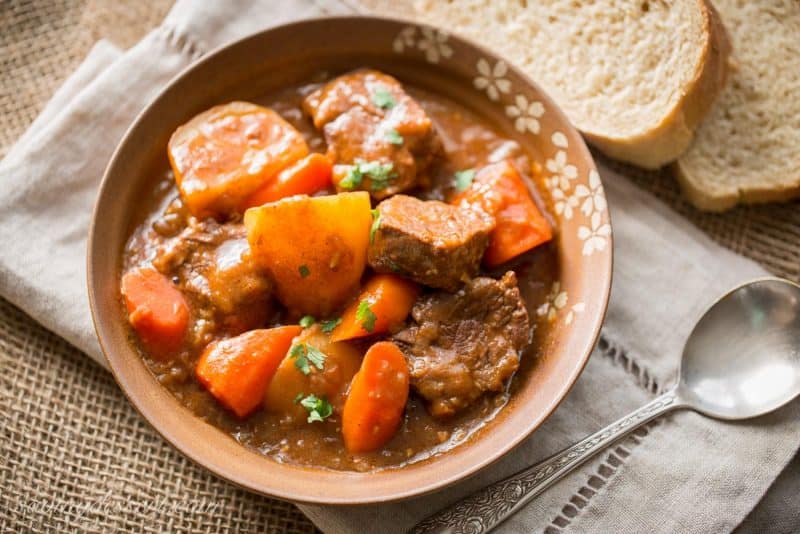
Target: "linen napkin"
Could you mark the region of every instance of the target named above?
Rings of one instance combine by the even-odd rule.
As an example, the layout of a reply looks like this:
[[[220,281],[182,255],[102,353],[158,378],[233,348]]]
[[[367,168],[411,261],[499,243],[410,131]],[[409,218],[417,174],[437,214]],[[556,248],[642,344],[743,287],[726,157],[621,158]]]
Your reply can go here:
[[[0,294],[105,366],[91,324],[85,286],[85,241],[92,205],[103,169],[128,125],[170,78],[204,53],[230,40],[294,18],[344,10],[340,3],[315,4],[308,0],[273,2],[253,0],[220,3],[178,1],[161,26],[124,54],[107,43],[98,43],[80,68],[67,82],[0,165]],[[402,503],[364,507],[300,506],[321,529],[330,532],[401,532],[440,507],[551,454],[644,403],[675,379],[682,343],[698,316],[718,295],[741,281],[765,274],[757,265],[717,246],[687,222],[610,170],[601,169],[614,225],[615,261],[612,295],[604,334],[584,373],[559,409],[531,438],[487,470],[445,491]],[[574,472],[535,500],[501,528],[508,532],[555,531],[584,532],[727,532],[736,527],[759,500],[799,447],[800,404],[795,402],[773,414],[743,423],[722,423],[685,411],[668,416]]]

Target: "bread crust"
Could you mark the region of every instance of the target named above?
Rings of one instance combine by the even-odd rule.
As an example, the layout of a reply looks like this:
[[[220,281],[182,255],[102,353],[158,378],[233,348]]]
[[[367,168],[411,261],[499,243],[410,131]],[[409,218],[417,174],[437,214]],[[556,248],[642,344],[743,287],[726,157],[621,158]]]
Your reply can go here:
[[[731,209],[739,204],[759,204],[777,202],[786,202],[800,197],[800,179],[792,184],[787,184],[763,186],[753,186],[742,189],[741,188],[729,193],[715,194],[697,185],[697,180],[692,175],[688,168],[684,167],[679,159],[671,167],[677,179],[684,197],[699,210],[711,212],[721,212]]]
[[[583,128],[577,117],[571,119],[589,142],[611,157],[649,169],[659,168],[677,159],[688,147],[699,124],[709,111],[724,87],[728,71],[728,60],[730,52],[730,43],[718,13],[708,0],[695,0],[698,13],[702,20],[702,30],[705,37],[699,63],[692,79],[682,91],[682,95],[667,114],[657,123],[640,134],[633,136],[611,136]],[[373,0],[344,0],[347,4],[357,10],[393,14],[392,10]]]
[[[755,204],[790,201],[800,197],[800,173],[791,161],[787,166],[788,173],[776,176],[752,177],[742,177],[738,184],[716,183],[714,173],[724,173],[727,166],[723,165],[713,170],[698,165],[698,160],[696,156],[691,157],[687,156],[680,158],[671,165],[672,171],[678,182],[685,197],[697,208],[704,211],[719,212],[730,209],[740,204]],[[739,67],[732,56],[730,73],[735,73]],[[717,126],[713,120],[705,126],[712,129]],[[748,128],[749,124],[737,124],[738,128]],[[740,30],[745,33],[747,28],[731,28],[735,31]],[[800,165],[800,157],[794,160]],[[723,99],[726,106],[729,100]],[[708,142],[704,137],[699,140]],[[744,49],[743,54],[749,51]],[[723,13],[725,8],[723,3]]]
[[[581,131],[590,142],[610,157],[637,165],[649,169],[659,168],[675,160],[688,148],[701,121],[708,113],[724,87],[727,79],[731,46],[725,29],[715,8],[707,0],[697,0],[698,8],[703,18],[703,31],[707,37],[705,41],[700,63],[691,82],[687,86],[682,97],[676,103],[672,110],[653,128],[635,137],[610,137],[595,134],[589,131]]]

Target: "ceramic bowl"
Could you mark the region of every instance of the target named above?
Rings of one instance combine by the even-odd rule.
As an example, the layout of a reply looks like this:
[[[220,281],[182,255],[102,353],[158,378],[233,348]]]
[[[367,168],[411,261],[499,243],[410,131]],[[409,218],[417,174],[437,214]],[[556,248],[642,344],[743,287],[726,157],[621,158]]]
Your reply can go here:
[[[597,339],[606,309],[612,274],[611,227],[602,184],[582,138],[552,100],[535,83],[502,58],[477,45],[435,28],[375,17],[343,17],[310,20],[279,26],[215,50],[178,75],[138,117],[116,149],[104,176],[93,217],[88,246],[88,288],[97,335],[115,377],[131,402],[162,436],[185,455],[226,480],[259,493],[300,502],[336,504],[363,504],[404,499],[445,487],[489,465],[530,435],[556,408],[581,373]],[[340,472],[281,464],[248,449],[189,412],[154,378],[130,342],[118,295],[122,250],[129,235],[138,199],[145,195],[154,168],[166,167],[166,142],[176,127],[210,106],[236,99],[250,100],[286,85],[303,82],[322,71],[336,73],[362,66],[370,66],[468,106],[521,144],[542,163],[544,178],[538,186],[548,199],[557,227],[558,278],[537,313],[545,318],[537,334],[540,356],[519,380],[508,406],[472,439],[450,451],[420,463],[373,473]]]

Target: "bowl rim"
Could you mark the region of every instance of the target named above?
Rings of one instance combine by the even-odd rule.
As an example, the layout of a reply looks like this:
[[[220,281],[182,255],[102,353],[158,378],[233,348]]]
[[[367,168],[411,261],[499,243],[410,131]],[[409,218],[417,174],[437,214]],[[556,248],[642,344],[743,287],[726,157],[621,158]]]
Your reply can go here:
[[[493,453],[471,465],[429,484],[387,494],[366,494],[361,498],[318,497],[282,490],[279,484],[254,484],[217,465],[209,465],[209,460],[175,437],[170,429],[146,416],[139,396],[126,387],[127,382],[115,362],[114,349],[104,337],[98,307],[94,268],[98,213],[120,156],[149,111],[157,105],[163,95],[193,71],[210,62],[215,61],[218,56],[251,40],[258,40],[268,33],[312,24],[346,22],[355,19],[368,23],[374,21],[428,28],[446,32],[449,37],[481,53],[483,57],[505,61],[507,65],[525,84],[534,88],[565,129],[569,131],[578,142],[575,148],[594,171],[597,167],[582,135],[578,132],[552,97],[524,72],[503,56],[460,34],[454,34],[433,25],[405,18],[358,14],[308,17],[269,27],[218,46],[178,71],[137,114],[115,148],[104,171],[93,205],[88,233],[86,256],[86,282],[93,325],[102,353],[115,380],[125,396],[143,419],[165,440],[185,457],[221,479],[238,487],[269,497],[287,500],[298,503],[332,505],[355,505],[397,502],[435,492],[472,476],[495,463],[536,431],[555,411],[572,388],[586,366],[599,337],[608,309],[613,273],[613,225],[610,211],[608,224],[612,229],[608,236],[608,251],[599,282],[602,286],[598,292],[601,301],[590,328],[582,336],[580,364],[576,365],[538,417],[518,432],[514,438],[496,446]],[[372,474],[343,471],[323,470],[327,474],[341,475],[343,483],[352,482],[349,477]],[[423,462],[432,467],[436,465],[436,457]],[[277,465],[283,465],[269,458],[264,459]],[[402,471],[401,469],[379,472],[386,473]],[[244,445],[236,442],[236,446],[247,449]],[[470,446],[466,443],[459,446]]]

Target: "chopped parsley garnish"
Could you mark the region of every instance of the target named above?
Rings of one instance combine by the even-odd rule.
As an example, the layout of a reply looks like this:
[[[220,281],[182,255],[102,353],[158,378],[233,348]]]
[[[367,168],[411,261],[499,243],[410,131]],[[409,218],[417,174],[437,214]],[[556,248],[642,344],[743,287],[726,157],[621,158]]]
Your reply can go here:
[[[311,345],[306,345],[306,349],[307,356],[309,360],[317,369],[322,370],[327,356],[317,348]]]
[[[402,145],[404,141],[403,137],[394,129],[390,129],[386,131],[386,138],[389,143],[396,145]]]
[[[301,392],[297,394],[293,400],[293,403],[296,404],[300,402],[303,398],[305,396],[303,392]]]
[[[380,211],[376,209],[372,209],[371,213],[373,220],[370,230],[369,237],[369,241],[371,244],[374,240],[375,235],[380,226],[382,217]]]
[[[306,354],[305,345],[302,344],[298,345],[294,345],[291,349],[289,355],[295,359],[295,364],[296,368],[300,370],[304,375],[308,375],[311,371],[308,360]]]
[[[302,278],[305,278],[310,275],[310,270],[307,265],[303,264],[304,265],[300,265],[298,269],[299,273]]]
[[[386,163],[382,164],[378,162],[371,162],[365,165],[369,168],[362,168],[364,173],[369,176],[372,182],[371,187],[373,191],[378,191],[386,188],[398,176],[394,172],[394,167],[392,163]]]
[[[345,189],[354,189],[360,185],[363,179],[363,175],[360,166],[357,164],[349,166],[347,173],[343,179],[339,182],[339,186]]]
[[[315,323],[315,319],[314,317],[310,315],[306,315],[301,318],[298,324],[304,328],[307,328],[311,326]]]
[[[314,346],[303,343],[292,346],[289,355],[295,359],[295,367],[305,375],[309,375],[311,371],[311,365],[322,371],[326,355]]]
[[[379,87],[374,90],[372,97],[372,102],[378,107],[384,109],[389,109],[393,108],[396,104],[396,102],[390,91],[385,87]]]
[[[454,174],[455,182],[455,187],[458,192],[462,192],[469,188],[472,183],[475,176],[475,169],[467,169],[465,170],[459,171]]]
[[[377,317],[371,309],[368,301],[364,300],[359,302],[356,313],[356,320],[360,322],[364,330],[371,333],[374,330]]]
[[[324,398],[320,398],[313,394],[311,394],[300,400],[300,404],[310,413],[307,419],[308,424],[317,421],[322,422],[322,421],[333,414],[332,405]]]
[[[355,164],[350,165],[346,175],[339,183],[340,187],[350,190],[359,187],[365,177],[372,179],[372,189],[377,190],[384,189],[390,182],[396,178],[394,171],[394,167],[392,163],[383,163],[376,161],[366,162],[362,160],[356,160]]]
[[[321,322],[321,330],[325,333],[331,333],[342,321],[341,317]]]

